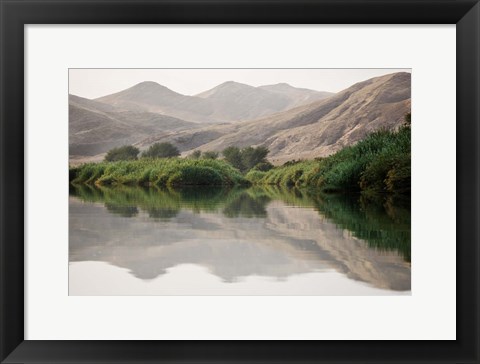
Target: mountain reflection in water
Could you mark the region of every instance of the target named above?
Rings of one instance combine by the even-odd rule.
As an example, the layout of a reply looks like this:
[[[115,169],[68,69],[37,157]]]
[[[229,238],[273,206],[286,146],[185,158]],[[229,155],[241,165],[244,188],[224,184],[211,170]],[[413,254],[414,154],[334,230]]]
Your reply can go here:
[[[409,294],[411,285],[410,248],[410,214],[408,208],[400,208],[389,202],[378,204],[363,201],[359,196],[327,195],[296,189],[287,190],[274,187],[241,189],[203,188],[186,188],[179,190],[131,187],[99,188],[87,186],[71,186],[69,208],[70,295],[91,295],[114,294],[118,295],[207,294],[324,294]]]

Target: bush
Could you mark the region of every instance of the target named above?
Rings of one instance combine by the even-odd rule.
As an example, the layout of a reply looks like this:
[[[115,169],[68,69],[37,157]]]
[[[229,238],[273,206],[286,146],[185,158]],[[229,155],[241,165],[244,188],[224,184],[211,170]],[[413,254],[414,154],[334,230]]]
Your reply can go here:
[[[93,163],[88,163],[76,168],[75,178],[71,182],[78,183],[92,183],[98,178],[102,175],[105,169],[105,163],[99,163],[97,164]]]
[[[397,132],[383,131],[374,132],[365,139],[352,146],[347,147],[327,157],[309,161],[292,161],[268,171],[262,176],[253,175],[247,179],[257,184],[269,184],[285,186],[297,186],[318,187],[325,191],[362,191],[375,193],[410,194],[410,164],[411,156],[410,152],[411,136],[410,127],[403,126]]]
[[[132,160],[136,160],[139,153],[139,149],[130,145],[126,145],[128,146],[117,147],[119,148],[114,148],[108,151],[104,159],[106,161],[113,161]]]
[[[294,165],[301,162],[301,160],[294,160],[296,159],[285,162],[282,166],[282,167],[286,167]]]
[[[268,153],[268,149],[264,147],[259,147],[255,148],[251,147],[248,147],[241,150],[242,163],[244,167],[244,171],[247,171],[253,168],[258,164],[267,162],[266,157]]]
[[[144,157],[151,158],[164,158],[175,157],[180,155],[180,153],[177,147],[170,143],[156,143],[152,145],[147,149],[147,150],[143,152],[142,156]]]
[[[189,157],[190,158],[195,159],[199,159],[201,156],[202,152],[200,150],[196,150],[190,154]]]
[[[388,171],[385,179],[385,183],[387,191],[393,193],[406,195],[411,193],[411,165],[410,156],[401,158],[394,161],[392,168]]]
[[[268,153],[268,149],[264,147],[247,147],[240,150],[238,147],[227,147],[222,153],[227,161],[233,166],[239,170],[244,173],[247,172],[256,166],[263,163],[265,167],[269,162],[265,159]]]
[[[384,181],[387,176],[388,172],[392,166],[392,157],[383,155],[371,161],[367,166],[362,173],[360,180],[360,186],[362,190],[376,192],[386,192],[386,187]]]
[[[324,187],[330,190],[346,191],[349,190],[358,190],[360,177],[367,161],[366,158],[360,158],[356,159],[347,159],[335,164],[327,171],[323,175],[323,179]]]
[[[261,171],[253,169],[246,174],[245,178],[249,181],[254,184],[259,182],[266,174],[266,172]]]
[[[224,149],[222,153],[226,161],[232,165],[235,168],[241,171],[243,171],[245,167],[244,166],[242,159],[242,155],[239,148],[237,147],[232,147],[234,146]]]
[[[205,159],[217,159],[219,155],[219,153],[214,151],[208,151],[204,152],[202,157]]]
[[[76,167],[69,167],[69,180],[70,182],[77,178],[78,174],[80,170],[80,168]]]
[[[262,172],[266,172],[274,168],[273,164],[267,161],[263,161],[265,162],[261,162],[254,166],[253,170],[262,171]]]
[[[176,172],[170,176],[167,182],[167,186],[177,186],[179,185],[183,186],[188,185],[222,185],[223,181],[221,175],[211,167],[193,166],[189,166]]]

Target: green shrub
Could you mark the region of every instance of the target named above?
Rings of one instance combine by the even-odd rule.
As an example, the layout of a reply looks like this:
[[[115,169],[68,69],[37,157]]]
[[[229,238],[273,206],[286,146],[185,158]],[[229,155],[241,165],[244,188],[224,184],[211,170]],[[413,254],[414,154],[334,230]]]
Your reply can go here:
[[[261,146],[256,148],[252,147],[248,147],[241,149],[237,147],[232,146],[224,149],[222,153],[226,161],[239,170],[244,173],[252,169],[258,165],[262,165],[265,169],[271,164],[266,160],[266,157],[269,152],[267,148]]]
[[[254,184],[259,182],[266,174],[266,172],[261,171],[254,169],[253,169],[246,174],[245,178],[249,181]]]
[[[385,180],[386,190],[389,192],[397,194],[402,194],[406,195],[411,193],[411,166],[410,157],[406,158],[401,158],[395,161],[394,162],[392,167],[387,173]]]
[[[285,162],[282,166],[282,167],[286,167],[294,165],[298,163],[300,163],[303,161],[301,160],[292,160]]]
[[[78,167],[69,167],[69,180],[70,182],[77,178],[78,174],[80,170],[80,168]]]
[[[261,163],[266,163],[266,157],[269,152],[267,148],[263,147],[259,147],[255,148],[251,147],[248,147],[241,150],[241,154],[242,162],[244,167],[244,171],[247,171],[253,168],[257,165]]]
[[[383,155],[376,158],[369,163],[362,173],[360,180],[360,186],[362,190],[374,192],[385,192],[386,190],[385,182],[384,182],[387,175],[392,166],[392,157],[387,155]]]
[[[95,163],[86,164],[76,168],[75,174],[77,176],[71,181],[74,183],[81,183],[101,185],[132,185],[155,186],[165,186],[170,183],[174,185],[178,185],[183,184],[190,185],[194,184],[199,185],[211,184],[212,185],[244,185],[249,183],[241,174],[239,171],[224,161],[209,159],[201,159],[197,160],[173,158],[164,159],[146,158],[139,159],[141,160]]]
[[[78,183],[92,183],[101,176],[105,169],[105,163],[89,163],[83,165],[76,168],[76,176],[73,180],[73,182]]]
[[[375,193],[387,193],[406,194],[410,193],[410,156],[411,133],[409,127],[401,127],[397,132],[379,131],[373,133],[363,140],[354,145],[344,148],[330,156],[309,161],[290,161],[279,167],[273,168],[260,178],[255,179],[255,184],[269,184],[283,186],[299,186],[317,187],[325,191],[367,191]]]
[[[241,171],[242,171],[246,168],[245,167],[242,160],[242,155],[239,148],[237,147],[232,147],[234,146],[224,149],[222,153],[226,161],[232,165],[235,168]]]
[[[349,159],[340,162],[331,167],[323,176],[325,187],[331,190],[345,191],[350,190],[358,190],[359,186],[358,183],[366,162],[364,158],[360,158],[356,159]]]
[[[172,144],[164,142],[165,143],[156,143],[150,146],[147,150],[142,153],[142,157],[147,158],[163,158],[176,157],[180,155],[179,149]]]
[[[200,150],[196,150],[190,154],[189,157],[190,158],[195,159],[199,159],[201,156],[202,152]]]
[[[207,159],[217,159],[219,155],[219,153],[214,151],[207,151],[203,153],[202,158]]]
[[[126,145],[128,146],[117,147],[119,148],[114,148],[108,151],[104,159],[110,162],[114,161],[131,160],[136,160],[139,153],[139,149],[130,145]]]
[[[182,185],[180,186],[191,185],[222,185],[223,181],[221,175],[211,167],[193,166],[189,166],[184,168],[183,168],[173,174],[169,177],[167,182],[167,186],[175,186]]]
[[[264,161],[255,165],[253,169],[251,170],[263,171],[261,172],[266,172],[274,168],[273,164],[272,164],[268,161]]]

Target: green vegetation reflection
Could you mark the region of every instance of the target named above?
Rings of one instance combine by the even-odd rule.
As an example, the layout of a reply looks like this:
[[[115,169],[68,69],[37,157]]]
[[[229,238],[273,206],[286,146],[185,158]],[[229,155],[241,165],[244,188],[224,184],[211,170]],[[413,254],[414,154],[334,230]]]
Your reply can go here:
[[[108,211],[126,217],[132,217],[136,215],[139,209],[147,212],[151,218],[169,219],[176,216],[181,209],[188,209],[196,213],[205,212],[221,212],[228,217],[267,217],[266,204],[271,200],[265,196],[258,197],[252,194],[251,189],[233,188],[216,188],[204,186],[186,187],[174,189],[168,188],[129,186],[119,186],[113,187],[86,185],[70,185],[70,195],[75,196],[86,202],[97,202],[104,203]]]
[[[174,219],[183,208],[195,213],[208,212],[220,213],[229,218],[268,218],[267,206],[271,201],[278,200],[292,206],[313,208],[323,217],[334,223],[338,228],[347,230],[356,238],[364,240],[370,248],[400,252],[406,261],[410,261],[411,240],[410,231],[410,208],[407,200],[396,200],[392,198],[372,200],[360,195],[328,194],[320,193],[316,190],[293,188],[288,189],[276,186],[257,186],[249,188],[237,188],[187,187],[179,189],[130,186],[118,186],[114,187],[86,185],[82,184],[70,186],[70,195],[78,197],[81,201],[103,203],[109,212],[125,217],[135,217],[143,210],[152,219],[165,220]]]

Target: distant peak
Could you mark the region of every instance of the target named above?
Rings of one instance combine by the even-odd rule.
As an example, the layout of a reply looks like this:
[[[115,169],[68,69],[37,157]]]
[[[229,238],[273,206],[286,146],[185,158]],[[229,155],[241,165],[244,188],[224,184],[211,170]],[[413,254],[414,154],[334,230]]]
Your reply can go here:
[[[143,81],[131,87],[129,90],[132,90],[142,92],[148,92],[148,93],[152,92],[159,93],[157,92],[169,93],[167,92],[173,93],[177,93],[169,88],[158,83],[153,81]]]
[[[253,87],[246,84],[241,83],[234,81],[226,81],[216,87],[228,86],[232,86],[249,87]]]
[[[157,89],[168,90],[173,91],[169,89],[169,88],[158,83],[153,81],[145,81],[141,82],[132,87],[132,88],[149,89]]]
[[[254,87],[249,85],[233,81],[227,81],[220,84],[207,92],[207,93],[212,91],[215,92],[223,92],[227,91],[228,92],[230,91],[237,92],[249,89],[254,89]]]
[[[234,81],[227,81],[218,85],[213,88],[196,95],[198,97],[204,98],[215,97],[234,94],[238,94],[244,92],[248,92],[256,89],[250,85],[241,83]]]
[[[283,82],[284,83],[280,83],[267,85],[260,86],[260,88],[275,89],[279,89],[296,88],[287,83]]]
[[[153,86],[155,87],[162,86],[156,82],[152,81],[144,81],[142,82],[141,82],[134,86],[134,87],[137,86],[148,86],[150,87]]]

